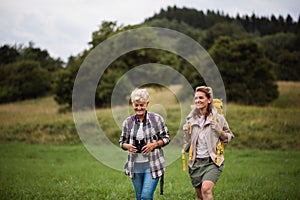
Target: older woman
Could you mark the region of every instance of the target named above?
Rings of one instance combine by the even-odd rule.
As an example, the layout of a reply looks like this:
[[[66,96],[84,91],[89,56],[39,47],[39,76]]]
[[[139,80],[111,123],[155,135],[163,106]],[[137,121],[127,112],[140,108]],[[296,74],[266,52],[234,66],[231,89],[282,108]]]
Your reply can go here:
[[[192,184],[195,189],[198,199],[214,199],[212,194],[213,188],[222,172],[224,157],[222,153],[217,160],[217,145],[220,141],[227,144],[234,137],[229,128],[228,124],[223,115],[218,114],[216,109],[213,105],[213,93],[211,87],[201,86],[196,88],[194,95],[195,107],[186,118],[186,122],[183,128],[185,135],[185,142],[190,143],[188,167],[189,165],[189,173]]]
[[[131,178],[135,191],[137,200],[144,199],[153,199],[153,195],[159,179],[165,172],[165,161],[162,148],[170,142],[168,130],[163,118],[159,115],[155,113],[146,111],[149,103],[149,92],[145,89],[135,89],[131,94],[131,101],[135,114],[124,120],[122,127],[122,132],[119,143],[121,148],[128,151],[128,159],[125,165],[125,174]]]

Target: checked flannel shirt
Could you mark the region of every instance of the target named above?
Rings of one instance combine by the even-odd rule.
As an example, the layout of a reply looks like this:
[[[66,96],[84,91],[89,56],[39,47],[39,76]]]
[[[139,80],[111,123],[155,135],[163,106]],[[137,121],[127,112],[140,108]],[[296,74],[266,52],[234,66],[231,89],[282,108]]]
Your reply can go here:
[[[159,114],[146,112],[143,122],[144,130],[144,135],[147,143],[151,143],[160,140],[164,142],[164,146],[170,143],[170,139],[168,129],[163,118]],[[123,144],[123,143],[134,144],[134,140],[136,137],[140,124],[136,115],[133,117],[131,116],[124,120],[122,127],[122,133],[119,141],[121,149]],[[162,176],[165,171],[165,160],[162,148],[157,148],[148,154],[149,158],[149,162],[152,178],[156,178]],[[128,158],[126,163],[124,167],[125,171],[125,174],[133,178],[134,176],[134,167],[135,159],[137,155],[136,153],[128,152]],[[153,116],[148,116],[151,114]]]

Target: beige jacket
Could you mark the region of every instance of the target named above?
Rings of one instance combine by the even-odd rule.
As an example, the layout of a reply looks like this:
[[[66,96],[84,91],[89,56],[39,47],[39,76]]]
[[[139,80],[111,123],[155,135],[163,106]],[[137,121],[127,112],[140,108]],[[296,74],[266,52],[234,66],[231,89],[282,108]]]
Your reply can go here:
[[[218,142],[220,139],[218,133],[217,133],[212,129],[210,124],[213,119],[213,115],[217,117],[217,121],[225,133],[226,137],[227,137],[226,141],[221,141],[224,143],[229,143],[234,136],[230,129],[228,124],[224,116],[217,113],[216,108],[213,108],[213,109],[212,113],[208,116],[202,128],[200,125],[200,120],[198,116],[194,117],[193,112],[194,114],[194,108],[186,118],[186,122],[183,127],[184,135],[185,135],[184,140],[184,141],[187,146],[190,142],[192,145],[192,159],[188,161],[189,168],[190,167],[192,167],[196,158],[196,148],[199,134],[202,132],[205,134],[205,137],[211,159],[215,162],[216,162],[217,153],[216,146]],[[220,163],[221,165],[224,161],[224,157],[221,153]],[[189,129],[192,128],[192,130]]]

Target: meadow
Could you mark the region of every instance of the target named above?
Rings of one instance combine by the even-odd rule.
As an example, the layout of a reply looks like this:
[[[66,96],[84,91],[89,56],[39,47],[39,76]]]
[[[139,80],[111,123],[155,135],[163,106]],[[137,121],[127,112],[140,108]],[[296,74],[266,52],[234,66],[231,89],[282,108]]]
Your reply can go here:
[[[95,159],[86,149],[81,142],[76,131],[71,112],[59,113],[60,107],[54,102],[52,97],[0,105],[0,199],[134,199],[134,191],[130,180],[122,171],[114,170]],[[215,199],[299,199],[300,161],[300,123],[300,82],[278,82],[280,97],[266,107],[244,106],[229,103],[226,108],[226,116],[232,130],[236,137],[226,148],[225,154],[226,160],[224,172],[218,182],[214,191]],[[165,177],[165,190],[164,195],[159,195],[159,187],[156,191],[154,199],[195,199],[194,191],[189,180],[188,173],[183,171],[179,152],[177,161],[167,166],[167,171]],[[173,135],[178,132],[178,129],[181,125],[178,106],[174,97],[169,90],[151,90],[152,109],[166,116],[168,126]],[[113,143],[117,143],[120,132],[119,127],[111,116],[111,109],[97,109],[97,115],[100,123]],[[158,98],[165,109],[155,104]],[[162,99],[161,95],[167,97]]]
[[[0,199],[94,199],[125,200],[134,199],[134,191],[130,180],[123,172],[112,169],[102,164],[92,157],[82,145],[43,145],[37,144],[33,145],[12,143],[14,144],[1,144],[0,149],[1,159],[0,164],[1,168],[0,175]],[[226,150],[226,161],[224,171],[214,190],[215,199],[226,199],[230,200],[237,199],[261,199],[299,199],[300,195],[299,186],[300,171],[299,162],[300,151],[269,151],[247,150]],[[164,195],[159,195],[159,186],[155,193],[155,199],[167,200],[172,199],[182,199],[184,200],[195,199],[194,191],[190,183],[187,172],[182,170],[181,160],[179,159],[167,167],[165,179]]]

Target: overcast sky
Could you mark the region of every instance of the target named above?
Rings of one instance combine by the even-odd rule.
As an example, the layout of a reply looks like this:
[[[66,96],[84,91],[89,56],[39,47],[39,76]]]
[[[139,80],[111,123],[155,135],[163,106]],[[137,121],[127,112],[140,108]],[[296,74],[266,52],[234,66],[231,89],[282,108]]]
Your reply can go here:
[[[33,42],[35,46],[48,51],[55,58],[61,57],[65,62],[70,55],[76,55],[89,47],[87,44],[91,39],[91,35],[93,31],[97,30],[102,21],[117,21],[117,25],[132,25],[141,23],[147,18],[152,16],[168,6],[172,6],[192,8],[206,12],[208,9],[217,11],[218,10],[235,17],[238,12],[240,16],[253,14],[269,17],[273,14],[277,17],[281,15],[285,18],[289,13],[296,22],[300,13],[300,0],[117,0],[18,0],[1,0],[0,9],[0,45],[9,44],[23,44],[28,45],[29,40]]]

